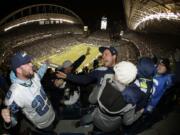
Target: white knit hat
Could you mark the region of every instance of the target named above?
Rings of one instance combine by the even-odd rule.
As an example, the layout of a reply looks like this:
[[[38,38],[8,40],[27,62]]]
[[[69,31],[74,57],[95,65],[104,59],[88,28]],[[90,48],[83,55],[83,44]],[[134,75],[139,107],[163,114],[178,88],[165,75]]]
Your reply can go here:
[[[130,83],[134,80],[135,80],[137,74],[137,70],[136,66],[132,63],[127,61],[123,61],[119,63],[114,66],[115,75],[118,81],[121,82],[121,83],[126,85]]]

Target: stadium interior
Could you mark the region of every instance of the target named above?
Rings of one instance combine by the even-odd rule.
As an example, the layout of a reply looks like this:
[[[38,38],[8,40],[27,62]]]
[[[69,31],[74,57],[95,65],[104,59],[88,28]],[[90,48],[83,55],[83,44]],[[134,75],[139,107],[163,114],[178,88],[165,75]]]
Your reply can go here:
[[[123,61],[131,61],[135,65],[140,57],[148,57],[152,58],[155,56],[158,58],[164,57],[170,59],[171,66],[173,66],[174,58],[174,53],[176,49],[180,49],[180,4],[179,0],[119,0],[118,4],[122,4],[119,10],[117,8],[113,13],[103,14],[103,11],[91,20],[91,16],[96,16],[96,12],[93,12],[88,18],[83,10],[77,10],[78,6],[68,6],[68,1],[61,4],[62,3],[48,1],[48,3],[42,4],[35,2],[29,5],[21,6],[0,18],[0,67],[1,73],[8,75],[10,71],[10,59],[13,54],[18,51],[24,51],[33,57],[33,62],[36,67],[37,68],[41,66],[46,59],[50,60],[50,68],[54,70],[62,65],[65,60],[69,60],[74,61],[86,53],[87,48],[90,50],[90,54],[75,72],[80,73],[86,69],[93,70],[93,62],[101,55],[98,50],[99,47],[104,46],[110,46],[115,47],[118,51],[118,62]],[[170,99],[176,98],[172,105],[168,102],[163,103],[164,115],[161,111],[163,118],[155,122],[149,127],[137,134],[142,135],[178,135],[180,132],[179,123],[180,125],[180,95],[174,92]],[[80,118],[85,108],[78,109],[73,106],[73,109],[67,108],[64,113],[62,118],[58,123],[55,130],[58,134],[63,135],[77,134],[78,135],[111,135],[109,134],[93,134],[93,125],[89,125],[85,127],[79,127],[77,128],[73,126]],[[32,127],[23,116],[20,126],[18,129],[22,135],[26,135],[28,131],[27,127]],[[122,13],[117,13],[115,19],[111,18],[116,12],[124,12]],[[103,20],[105,23],[105,26],[103,26]],[[104,16],[106,19],[102,20]]]

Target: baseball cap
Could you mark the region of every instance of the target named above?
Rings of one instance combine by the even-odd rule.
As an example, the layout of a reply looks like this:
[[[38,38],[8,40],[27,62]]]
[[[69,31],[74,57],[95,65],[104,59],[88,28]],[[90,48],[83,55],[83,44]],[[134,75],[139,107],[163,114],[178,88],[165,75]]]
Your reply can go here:
[[[22,65],[26,64],[30,62],[31,62],[32,58],[33,57],[29,56],[26,52],[18,52],[14,54],[11,59],[11,68],[16,74],[16,69]]]
[[[70,67],[72,64],[73,63],[69,60],[68,60],[64,61],[64,62],[62,66],[64,68]]]
[[[138,77],[141,78],[152,78],[154,75],[155,71],[155,67],[154,63],[152,59],[148,57],[143,57],[139,59],[137,65],[138,73]]]
[[[107,48],[111,53],[113,55],[118,55],[118,54],[117,50],[113,47],[99,47],[99,50],[102,54]]]

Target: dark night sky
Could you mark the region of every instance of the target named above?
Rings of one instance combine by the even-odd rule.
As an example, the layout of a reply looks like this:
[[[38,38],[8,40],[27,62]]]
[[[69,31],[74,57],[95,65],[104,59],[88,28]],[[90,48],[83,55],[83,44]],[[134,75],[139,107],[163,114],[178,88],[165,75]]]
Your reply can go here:
[[[18,9],[29,5],[43,3],[47,3],[60,5],[72,10],[73,11],[82,18],[85,23],[91,22],[96,20],[103,16],[103,15],[107,16],[110,20],[120,20],[124,19],[123,7],[122,0],[0,0],[0,18],[2,18],[6,16],[13,11],[17,10]]]

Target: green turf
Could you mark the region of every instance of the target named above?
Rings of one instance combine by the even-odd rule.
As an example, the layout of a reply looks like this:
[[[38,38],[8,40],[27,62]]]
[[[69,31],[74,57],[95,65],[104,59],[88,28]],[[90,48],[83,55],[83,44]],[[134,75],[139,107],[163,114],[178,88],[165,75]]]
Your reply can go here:
[[[41,58],[36,59],[35,63],[41,64],[39,63],[41,63],[47,59],[49,59],[51,63],[52,63],[57,66],[62,64],[65,60],[71,60],[72,62],[79,58],[81,55],[85,54],[88,47],[90,48],[90,55],[87,56],[85,60],[78,69],[79,72],[81,70],[83,66],[87,66],[92,65],[93,60],[99,55],[100,55],[98,49],[99,48],[93,45],[87,44],[82,43],[84,44],[80,44],[71,46],[64,48],[64,51],[63,52],[56,53],[52,55]],[[58,50],[56,51],[58,52]]]

